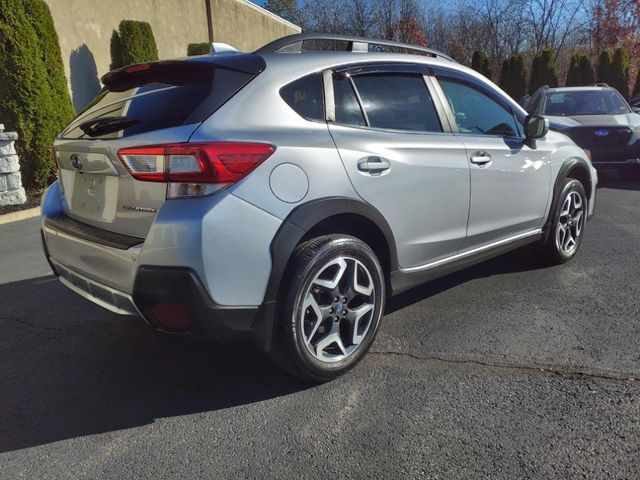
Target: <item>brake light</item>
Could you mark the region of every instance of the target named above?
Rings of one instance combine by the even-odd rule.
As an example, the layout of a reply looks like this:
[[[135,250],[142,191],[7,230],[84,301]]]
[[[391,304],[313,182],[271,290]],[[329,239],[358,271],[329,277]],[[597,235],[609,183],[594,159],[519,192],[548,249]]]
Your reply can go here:
[[[54,146],[53,148],[53,146],[49,148],[51,155],[55,165],[58,170],[60,169],[59,161],[58,158],[57,153]]]
[[[209,143],[175,144],[138,147],[121,149],[118,154],[123,164],[134,178],[141,181],[172,183],[187,187],[179,189],[188,195],[212,192],[210,188],[200,188],[209,184],[227,185],[236,182],[248,174],[276,151],[272,145],[258,143],[216,142]]]
[[[138,64],[127,67],[125,70],[127,73],[131,73],[135,72],[148,70],[151,68],[151,64],[147,63],[148,64]]]

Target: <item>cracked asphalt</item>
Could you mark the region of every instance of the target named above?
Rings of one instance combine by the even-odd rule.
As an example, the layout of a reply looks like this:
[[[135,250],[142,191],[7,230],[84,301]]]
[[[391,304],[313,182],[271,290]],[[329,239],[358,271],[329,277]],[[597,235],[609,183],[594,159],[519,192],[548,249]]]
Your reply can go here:
[[[37,218],[0,226],[0,478],[114,478],[520,478],[640,478],[640,184],[625,183],[605,176],[598,194],[597,216],[588,224],[581,252],[571,264],[545,269],[526,248],[412,290],[392,302],[373,350],[351,374],[321,386],[302,385],[279,371],[251,346],[236,342],[210,344],[196,337],[170,337],[152,332],[139,320],[114,316],[68,291],[53,278],[41,253]]]

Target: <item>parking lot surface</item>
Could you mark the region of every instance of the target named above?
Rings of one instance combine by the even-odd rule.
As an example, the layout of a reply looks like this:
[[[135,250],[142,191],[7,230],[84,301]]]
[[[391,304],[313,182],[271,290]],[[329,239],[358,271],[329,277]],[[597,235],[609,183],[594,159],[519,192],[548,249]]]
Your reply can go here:
[[[319,386],[303,385],[280,372],[250,345],[234,342],[211,344],[195,336],[173,337],[152,332],[141,320],[113,315],[70,292],[53,277],[41,253],[38,218],[0,226],[0,478],[398,478],[639,478],[640,470],[640,184],[625,183],[613,175],[602,180],[595,217],[588,225],[581,251],[572,263],[550,268],[543,267],[529,249],[522,249],[415,289],[391,301],[373,350],[355,370],[338,380]]]

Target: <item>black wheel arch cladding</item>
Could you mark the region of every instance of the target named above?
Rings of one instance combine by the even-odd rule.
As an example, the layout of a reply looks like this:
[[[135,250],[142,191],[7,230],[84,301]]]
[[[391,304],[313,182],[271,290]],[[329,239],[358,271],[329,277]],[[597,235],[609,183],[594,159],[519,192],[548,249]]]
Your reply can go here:
[[[561,167],[555,180],[553,187],[553,195],[546,222],[543,229],[545,243],[548,239],[553,221],[553,216],[558,204],[564,183],[567,178],[573,178],[580,181],[580,178],[573,177],[572,175],[576,168],[580,169],[585,171],[589,181],[588,185],[583,185],[588,203],[591,199],[591,195],[592,185],[590,184],[591,176],[589,165],[584,159],[575,157],[565,161]]]
[[[271,274],[267,286],[263,303],[254,328],[254,340],[266,351],[270,350],[273,337],[276,308],[276,303],[287,266],[296,248],[310,230],[325,220],[336,215],[349,214],[363,217],[373,223],[383,233],[389,252],[389,270],[394,271],[398,268],[395,241],[391,229],[382,214],[372,206],[364,202],[353,198],[343,197],[328,197],[315,200],[296,207],[287,217],[275,235],[270,247],[272,262]]]

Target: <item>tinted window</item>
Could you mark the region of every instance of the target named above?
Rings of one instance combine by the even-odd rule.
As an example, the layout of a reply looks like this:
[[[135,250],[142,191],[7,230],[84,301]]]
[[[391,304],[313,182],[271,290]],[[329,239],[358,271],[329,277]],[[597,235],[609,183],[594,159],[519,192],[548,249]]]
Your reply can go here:
[[[472,87],[454,80],[439,78],[439,82],[452,109],[459,132],[467,134],[476,134],[496,136],[517,136],[520,130],[513,114],[500,104],[485,94]]]
[[[436,132],[442,132],[442,128],[433,102],[427,90],[424,80],[421,76],[387,75],[367,75],[354,77],[354,81],[363,104],[364,109],[371,127],[400,130]]]
[[[585,91],[577,91],[550,93],[546,97],[543,114],[554,116],[604,115],[613,115],[630,113],[630,109],[622,97],[614,90],[589,90]]]
[[[72,123],[61,137],[74,139],[89,138],[109,139],[126,137],[151,131],[202,122],[252,79],[254,75],[219,68],[215,69],[209,65],[203,67],[203,72],[188,72],[176,79],[175,84],[171,78],[165,78],[160,71],[156,82],[146,74],[137,85],[135,75],[121,83],[104,89]],[[109,122],[115,120],[111,125],[106,127],[100,122]],[[86,126],[91,126],[94,130],[89,134]],[[179,71],[179,67],[173,66],[172,68]],[[191,71],[194,65],[189,65]]]
[[[336,123],[351,125],[365,126],[366,124],[364,117],[350,80],[347,78],[335,78],[333,83],[335,102],[335,119]]]
[[[306,119],[323,121],[325,117],[324,112],[324,95],[321,74],[314,74],[302,78],[282,88],[280,93],[285,102],[300,115]]]

